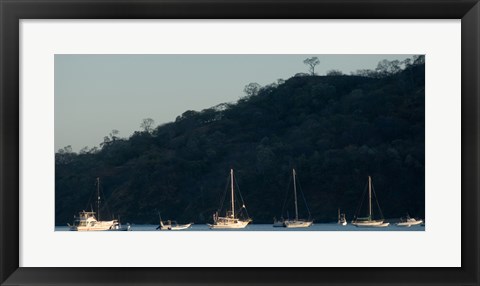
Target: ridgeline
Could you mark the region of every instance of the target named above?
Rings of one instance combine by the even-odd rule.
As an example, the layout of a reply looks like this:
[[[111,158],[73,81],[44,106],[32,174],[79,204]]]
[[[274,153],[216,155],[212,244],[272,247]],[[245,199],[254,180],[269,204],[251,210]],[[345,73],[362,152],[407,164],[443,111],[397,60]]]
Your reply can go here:
[[[200,111],[186,111],[173,122],[161,125],[154,129],[136,132],[128,138],[106,137],[100,149],[80,153],[64,152],[55,153],[55,225],[66,225],[81,210],[95,209],[95,178],[101,178],[103,214],[111,213],[125,223],[158,223],[158,211],[166,219],[175,219],[181,222],[203,223],[211,220],[212,214],[216,211],[225,192],[230,168],[234,169],[240,190],[253,223],[272,223],[273,216],[280,217],[287,197],[287,203],[282,215],[293,214],[291,198],[285,194],[292,194],[291,169],[296,168],[303,194],[315,221],[320,222],[336,221],[338,207],[345,211],[349,222],[353,217],[362,197],[368,175],[372,176],[377,196],[385,218],[398,218],[408,213],[412,216],[424,217],[425,213],[425,65],[412,64],[397,72],[380,76],[348,75],[307,76],[300,75],[263,88],[232,104],[223,104]]]

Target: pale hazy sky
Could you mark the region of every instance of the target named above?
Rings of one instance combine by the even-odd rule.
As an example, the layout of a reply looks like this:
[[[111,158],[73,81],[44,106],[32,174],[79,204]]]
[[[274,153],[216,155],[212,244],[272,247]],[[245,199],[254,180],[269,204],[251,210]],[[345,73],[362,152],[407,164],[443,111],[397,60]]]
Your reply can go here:
[[[402,60],[413,55],[309,55],[55,55],[55,151],[70,144],[75,152],[86,146],[91,148],[99,145],[112,129],[118,129],[120,137],[128,137],[136,130],[140,130],[141,119],[150,118],[155,119],[155,125],[173,121],[186,110],[201,110],[225,102],[234,102],[244,95],[243,89],[248,83],[256,82],[263,86],[274,82],[278,79],[287,79],[300,72],[307,72],[307,67],[302,61],[308,57],[317,56],[321,63],[316,69],[317,74],[324,75],[328,70],[337,69],[347,74],[358,69],[374,69],[381,59]]]

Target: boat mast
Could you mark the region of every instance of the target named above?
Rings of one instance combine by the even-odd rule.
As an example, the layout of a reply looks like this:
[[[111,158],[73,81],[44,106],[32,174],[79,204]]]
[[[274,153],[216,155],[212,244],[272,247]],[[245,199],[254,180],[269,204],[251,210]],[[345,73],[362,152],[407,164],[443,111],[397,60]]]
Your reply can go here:
[[[294,168],[293,171],[293,179],[294,191],[295,207],[295,220],[298,221],[298,209],[297,200],[296,183],[296,173]]]
[[[368,176],[369,190],[369,220],[372,220],[372,199],[371,194],[372,196],[371,189],[372,191],[371,186],[371,176]]]
[[[100,196],[99,181],[99,177],[97,177],[97,218],[99,222],[100,220]]]
[[[234,181],[233,174],[233,169],[231,169],[231,201],[232,215],[233,219],[235,217],[234,202],[234,183],[233,179]]]

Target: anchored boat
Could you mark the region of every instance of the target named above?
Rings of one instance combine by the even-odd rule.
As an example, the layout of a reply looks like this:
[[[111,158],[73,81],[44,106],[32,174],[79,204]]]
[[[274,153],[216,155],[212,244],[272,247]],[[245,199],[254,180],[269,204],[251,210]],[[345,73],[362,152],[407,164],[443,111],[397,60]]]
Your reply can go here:
[[[179,224],[175,221],[168,220],[166,221],[160,221],[160,226],[156,229],[159,230],[182,230],[190,228],[193,223],[183,224]]]
[[[339,208],[338,211],[338,224],[345,226],[347,225],[347,222],[345,213],[341,213]]]
[[[242,206],[239,212],[235,212],[235,201],[234,178],[234,174],[233,169],[230,170],[231,194],[231,205],[230,210],[227,210],[225,216],[219,216],[218,210],[213,216],[213,224],[208,224],[211,229],[234,229],[245,228],[252,220],[248,216],[245,205],[240,194],[240,197],[242,201]],[[240,212],[245,209],[246,218],[240,218]]]
[[[311,215],[307,205],[305,200],[305,204],[309,215],[308,219],[299,219],[298,210],[297,192],[296,173],[295,169],[293,169],[292,172],[293,177],[294,195],[295,217],[295,219],[288,219],[283,221],[283,226],[289,228],[304,228],[309,227],[313,224],[313,220],[310,219]]]
[[[169,220],[163,221],[160,214],[159,215],[159,226],[155,229],[158,230],[182,230],[190,228],[193,223],[183,224],[179,224],[175,221]]]
[[[95,212],[80,211],[79,216],[75,216],[74,220],[73,225],[68,224],[71,231],[103,231],[116,229],[120,226],[117,220],[105,221],[98,221],[95,216]]]
[[[396,224],[396,226],[405,227],[409,227],[418,225],[422,225],[423,224],[423,220],[419,219],[411,218],[407,213],[406,217],[401,218],[399,223]]]
[[[100,204],[101,200],[100,193],[100,182],[99,178],[96,179],[97,191],[97,212],[89,211],[80,211],[79,216],[75,216],[74,219],[73,225],[67,224],[70,228],[71,231],[130,231],[130,225],[122,226],[119,221],[115,219],[108,221],[104,221],[100,220]],[[94,215],[97,214],[97,217]]]
[[[368,203],[369,201],[368,210],[368,216],[366,217],[357,217],[352,221],[352,225],[354,225],[358,227],[385,227],[389,226],[389,223],[384,221],[383,215],[377,200],[376,194],[375,193],[375,197],[380,214],[380,219],[373,219],[372,202],[372,190],[374,194],[375,192],[373,188],[371,176],[368,176]],[[357,209],[357,216],[359,212],[362,204],[363,199],[363,195],[362,197],[362,201],[361,201],[359,206]]]

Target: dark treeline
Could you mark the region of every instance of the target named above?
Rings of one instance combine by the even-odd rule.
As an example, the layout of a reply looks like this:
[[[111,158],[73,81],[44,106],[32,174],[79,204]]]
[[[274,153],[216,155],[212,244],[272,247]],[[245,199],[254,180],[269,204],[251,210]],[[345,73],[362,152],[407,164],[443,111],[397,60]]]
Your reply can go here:
[[[252,84],[245,88],[246,96],[235,103],[223,104],[200,111],[186,111],[173,122],[154,127],[152,122],[146,119],[142,124],[143,131],[136,132],[128,138],[120,138],[116,130],[106,137],[100,147],[75,153],[68,146],[56,153],[55,190],[56,224],[61,225],[71,221],[74,214],[81,210],[89,210],[95,186],[95,178],[100,177],[105,198],[104,205],[124,222],[139,223],[158,223],[158,210],[163,217],[185,222],[206,222],[217,209],[224,193],[230,168],[234,168],[240,190],[254,223],[271,223],[273,216],[280,217],[287,191],[291,189],[291,169],[296,167],[301,188],[316,222],[336,221],[338,207],[345,211],[349,220],[353,217],[362,196],[368,175],[372,176],[379,202],[385,218],[397,218],[407,213],[424,218],[425,204],[424,155],[425,139],[424,57],[418,56],[402,63],[382,61],[375,71],[364,70],[349,75],[333,70],[323,76],[301,74],[265,87]]]

